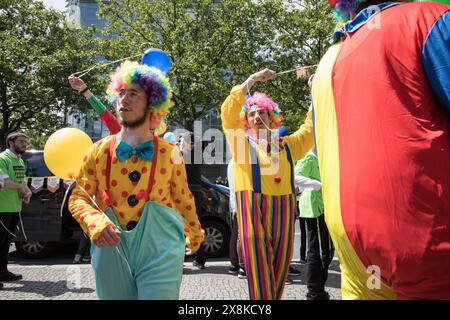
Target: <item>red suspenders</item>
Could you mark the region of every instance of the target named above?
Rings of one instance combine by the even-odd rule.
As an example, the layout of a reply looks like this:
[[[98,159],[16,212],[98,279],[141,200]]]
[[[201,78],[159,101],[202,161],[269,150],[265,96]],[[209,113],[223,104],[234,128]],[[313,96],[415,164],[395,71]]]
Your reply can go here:
[[[102,192],[102,197],[105,202],[109,207],[113,207],[113,203],[111,199],[109,191],[110,187],[111,165],[114,152],[115,145],[116,139],[116,135],[113,136],[110,142],[109,148],[109,152],[107,153],[106,176],[106,189]],[[153,185],[157,182],[154,180],[157,163],[158,147],[158,139],[156,135],[154,135],[153,144],[154,142],[154,151],[150,173],[150,174],[146,195],[139,194],[135,196],[139,199],[144,198],[146,202],[150,200],[150,195]]]

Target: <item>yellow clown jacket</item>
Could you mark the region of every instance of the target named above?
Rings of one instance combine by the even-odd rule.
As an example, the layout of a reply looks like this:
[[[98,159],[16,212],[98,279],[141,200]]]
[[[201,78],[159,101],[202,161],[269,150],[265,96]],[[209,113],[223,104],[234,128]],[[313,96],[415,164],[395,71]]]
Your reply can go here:
[[[155,174],[155,181],[150,194],[150,200],[174,209],[184,218],[184,231],[186,238],[186,244],[189,249],[196,251],[203,240],[204,234],[197,216],[194,198],[189,189],[183,158],[178,148],[162,138],[158,138],[158,152],[154,151],[154,155],[158,156]],[[102,194],[106,187],[106,168],[110,142],[113,136],[108,136],[94,144],[84,158],[84,162],[76,179],[76,184],[69,201],[69,209],[84,231],[92,240],[96,240],[109,221],[93,204],[91,198],[95,197],[96,202],[101,210],[105,210],[108,206],[102,198]],[[145,199],[140,199],[136,205],[130,206],[128,200],[130,195],[142,193],[147,189],[150,177],[151,163],[135,156],[123,162],[118,162],[114,151],[111,163],[110,190],[110,197],[113,203],[112,207],[122,228],[126,231],[128,222],[137,222],[141,216],[145,203]],[[129,174],[132,170],[140,173],[141,178],[136,182],[130,181]]]
[[[287,195],[292,193],[291,176],[291,170],[285,146],[288,145],[292,156],[292,160],[295,166],[296,161],[300,160],[313,145],[314,141],[311,112],[308,112],[304,124],[293,134],[279,138],[279,149],[271,154],[258,145],[256,145],[256,152],[261,174],[261,193],[267,195]],[[222,105],[221,110],[222,125],[224,129],[229,146],[233,155],[233,165],[234,191],[254,191],[253,185],[252,168],[249,141],[245,132],[245,128],[240,115],[241,110],[246,101],[244,94],[239,85],[235,86]]]

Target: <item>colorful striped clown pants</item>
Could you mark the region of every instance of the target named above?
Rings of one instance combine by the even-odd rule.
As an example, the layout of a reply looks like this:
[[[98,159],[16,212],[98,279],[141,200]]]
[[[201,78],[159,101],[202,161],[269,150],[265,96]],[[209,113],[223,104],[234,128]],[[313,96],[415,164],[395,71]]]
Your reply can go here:
[[[295,198],[292,194],[280,196],[272,196],[250,191],[240,191],[236,193],[238,223],[242,254],[247,275],[250,300],[268,300],[281,299],[288,272],[293,250],[295,215]]]

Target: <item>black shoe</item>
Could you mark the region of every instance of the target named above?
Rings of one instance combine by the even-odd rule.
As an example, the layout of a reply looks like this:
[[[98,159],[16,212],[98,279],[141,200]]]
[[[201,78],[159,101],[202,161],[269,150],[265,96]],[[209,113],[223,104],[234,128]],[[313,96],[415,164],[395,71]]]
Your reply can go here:
[[[193,262],[193,266],[198,268],[199,269],[205,269],[205,265],[200,263],[195,260]]]
[[[293,280],[292,279],[288,277],[286,280],[286,285],[289,285],[293,284]]]
[[[11,273],[13,272],[7,271],[1,274],[0,275],[0,281],[4,282],[15,281],[21,280],[23,278],[22,275],[16,274]]]
[[[233,274],[237,274],[239,270],[239,267],[233,266],[231,266],[228,271],[228,273]]]
[[[300,276],[301,273],[300,270],[295,269],[294,267],[290,266],[289,269],[288,275],[291,276]]]
[[[4,285],[2,284],[4,283],[0,283],[0,289],[3,288]]]
[[[328,292],[324,291],[323,292],[316,294],[312,294],[308,292],[306,295],[307,300],[330,300],[330,296],[329,296]]]
[[[82,258],[82,262],[90,263],[91,261],[91,256],[86,256]]]
[[[244,269],[242,268],[240,268],[238,272],[238,278],[241,279],[245,279],[246,277],[246,273]]]

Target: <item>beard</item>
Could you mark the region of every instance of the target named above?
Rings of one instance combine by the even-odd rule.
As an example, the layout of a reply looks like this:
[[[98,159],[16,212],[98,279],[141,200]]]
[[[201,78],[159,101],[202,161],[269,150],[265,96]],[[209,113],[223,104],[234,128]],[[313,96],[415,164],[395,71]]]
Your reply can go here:
[[[125,128],[131,128],[131,129],[139,127],[145,123],[148,119],[149,111],[150,113],[150,108],[147,108],[147,106],[144,110],[142,115],[136,119],[132,120],[126,121],[119,117],[119,123]]]
[[[26,148],[22,149],[15,148],[15,150],[14,150],[16,154],[21,155],[25,153],[26,152]]]

